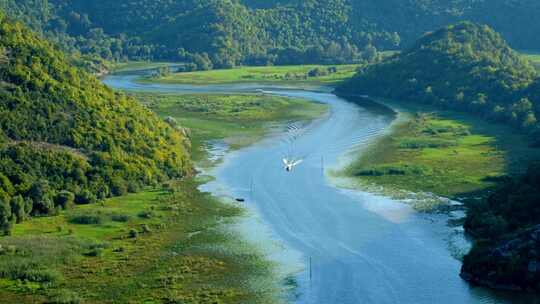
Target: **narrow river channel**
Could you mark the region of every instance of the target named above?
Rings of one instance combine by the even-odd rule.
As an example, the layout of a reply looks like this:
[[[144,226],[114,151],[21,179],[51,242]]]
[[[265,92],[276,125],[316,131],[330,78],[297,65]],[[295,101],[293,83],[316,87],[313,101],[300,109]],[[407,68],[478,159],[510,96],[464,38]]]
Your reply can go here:
[[[225,92],[265,90],[265,93],[304,98],[329,105],[330,110],[327,116],[304,127],[294,142],[294,154],[306,157],[305,162],[289,173],[283,169],[282,158],[292,144],[282,136],[274,136],[248,148],[228,154],[223,162],[215,171],[216,180],[207,186],[207,190],[227,189],[231,197],[245,197],[247,207],[258,215],[276,240],[292,251],[297,253],[304,265],[303,270],[294,274],[298,285],[298,295],[292,302],[313,304],[402,303],[418,304],[447,303],[532,303],[525,299],[517,301],[514,296],[473,287],[459,278],[460,264],[452,249],[453,238],[462,238],[458,230],[447,226],[447,216],[418,214],[405,204],[364,192],[344,190],[333,186],[325,171],[336,168],[347,153],[360,148],[386,129],[394,119],[393,115],[351,103],[332,94],[257,85],[202,86],[139,84],[134,82],[134,75],[109,76],[104,82],[117,89],[188,93]]]

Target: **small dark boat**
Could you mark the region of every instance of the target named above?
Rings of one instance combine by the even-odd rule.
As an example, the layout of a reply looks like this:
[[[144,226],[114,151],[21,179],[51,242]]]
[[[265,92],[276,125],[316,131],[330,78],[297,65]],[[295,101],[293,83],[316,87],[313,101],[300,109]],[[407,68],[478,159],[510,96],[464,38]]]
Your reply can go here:
[[[243,198],[236,198],[236,201],[239,202],[245,202],[245,199]]]

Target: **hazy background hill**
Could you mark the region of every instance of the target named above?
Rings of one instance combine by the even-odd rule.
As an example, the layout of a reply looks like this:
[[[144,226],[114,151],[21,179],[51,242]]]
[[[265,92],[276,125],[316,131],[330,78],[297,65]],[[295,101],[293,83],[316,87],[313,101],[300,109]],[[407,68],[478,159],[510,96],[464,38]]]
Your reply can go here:
[[[534,20],[540,12],[540,5],[535,1],[493,0],[460,0],[452,1],[388,0],[378,1],[356,0],[308,0],[304,1],[288,0],[263,1],[257,0],[187,0],[175,1],[153,0],[148,1],[20,0],[2,0],[0,4],[10,15],[18,17],[34,29],[42,32],[68,50],[94,55],[108,60],[143,59],[186,61],[196,64],[192,68],[205,69],[216,67],[229,67],[242,64],[333,63],[371,61],[375,59],[374,50],[393,50],[408,46],[424,33],[448,24],[464,20],[485,23],[499,31],[512,47],[520,49],[540,49],[540,42],[534,34],[540,32],[540,25]]]

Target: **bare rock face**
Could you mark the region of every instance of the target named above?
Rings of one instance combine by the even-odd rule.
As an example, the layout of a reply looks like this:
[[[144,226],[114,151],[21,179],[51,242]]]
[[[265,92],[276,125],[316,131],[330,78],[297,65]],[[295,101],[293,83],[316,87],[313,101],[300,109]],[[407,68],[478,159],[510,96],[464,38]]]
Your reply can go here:
[[[529,291],[540,292],[540,224],[509,239],[500,242],[496,244],[481,244],[475,249],[465,258],[461,272],[461,277],[469,282],[497,289]]]

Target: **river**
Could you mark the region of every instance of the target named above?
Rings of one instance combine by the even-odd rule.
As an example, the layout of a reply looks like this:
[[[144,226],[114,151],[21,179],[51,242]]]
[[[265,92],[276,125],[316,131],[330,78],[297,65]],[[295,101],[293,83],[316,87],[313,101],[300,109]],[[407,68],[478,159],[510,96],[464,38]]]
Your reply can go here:
[[[212,172],[217,179],[204,187],[218,195],[246,198],[246,207],[259,217],[271,235],[299,260],[303,267],[294,273],[298,286],[293,302],[303,304],[409,303],[413,304],[452,303],[532,303],[530,299],[518,299],[513,295],[471,286],[459,278],[461,263],[455,256],[455,247],[463,238],[462,231],[447,225],[448,216],[418,214],[407,205],[387,198],[359,191],[344,190],[334,186],[325,172],[342,165],[350,151],[357,151],[376,136],[384,132],[395,118],[392,114],[349,102],[329,93],[266,86],[257,84],[209,86],[142,84],[133,82],[135,75],[117,75],[106,78],[104,82],[115,89],[187,93],[224,92],[258,92],[303,98],[329,105],[329,114],[301,128],[292,144],[285,134],[272,136],[253,146],[227,154],[223,162]],[[285,172],[281,163],[284,153],[291,153],[291,149],[295,155],[306,157],[305,161],[292,172]]]

